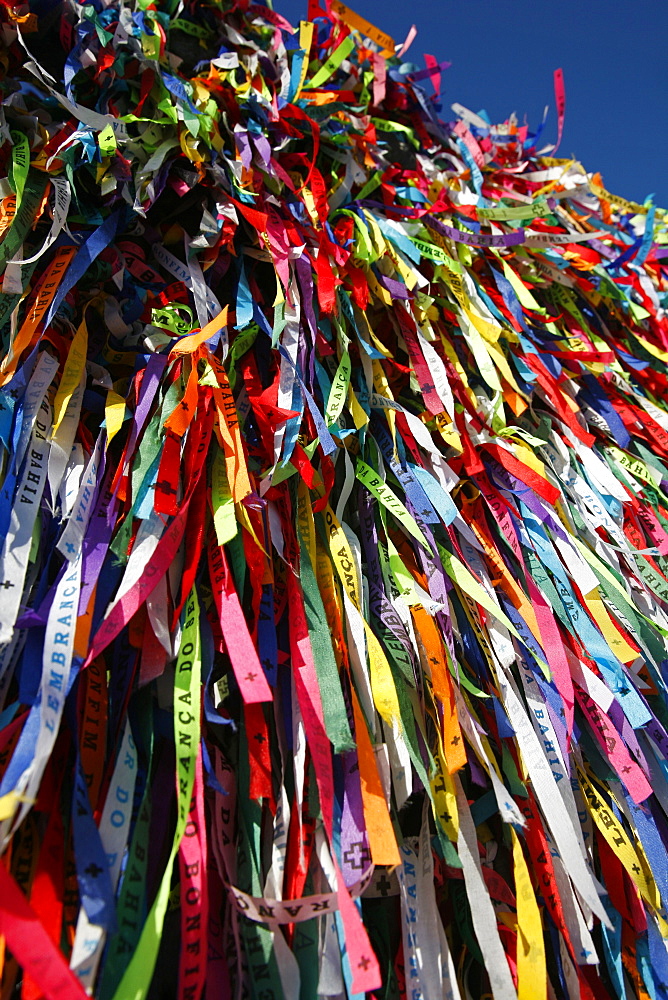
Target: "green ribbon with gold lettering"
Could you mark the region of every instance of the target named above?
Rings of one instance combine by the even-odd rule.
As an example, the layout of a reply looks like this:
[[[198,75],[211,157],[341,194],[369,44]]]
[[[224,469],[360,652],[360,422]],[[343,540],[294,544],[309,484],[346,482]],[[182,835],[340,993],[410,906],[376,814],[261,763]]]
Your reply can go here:
[[[173,867],[186,826],[194,784],[196,762],[200,737],[201,655],[199,624],[199,605],[194,585],[185,607],[185,621],[176,665],[174,687],[174,732],[177,768],[177,820],[172,847],[159,888],[131,960],[114,994],[114,1000],[143,1000],[148,991],[158,955],[163,925],[168,904]]]

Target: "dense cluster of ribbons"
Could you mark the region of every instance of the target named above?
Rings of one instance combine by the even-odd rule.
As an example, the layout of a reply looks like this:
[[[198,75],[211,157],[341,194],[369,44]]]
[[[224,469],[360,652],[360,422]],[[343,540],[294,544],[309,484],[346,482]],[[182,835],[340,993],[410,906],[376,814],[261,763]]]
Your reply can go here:
[[[339,3],[311,8],[297,30],[264,3],[37,0],[21,7],[2,0],[0,147],[0,443],[0,996],[4,999],[307,1000],[373,997],[377,1000],[665,1000],[668,994],[668,413],[668,230],[661,210],[614,197],[576,161],[546,157],[539,136],[512,119],[498,126],[458,105],[448,123],[436,99],[443,62],[407,63],[406,49]],[[561,134],[564,85],[555,75]]]

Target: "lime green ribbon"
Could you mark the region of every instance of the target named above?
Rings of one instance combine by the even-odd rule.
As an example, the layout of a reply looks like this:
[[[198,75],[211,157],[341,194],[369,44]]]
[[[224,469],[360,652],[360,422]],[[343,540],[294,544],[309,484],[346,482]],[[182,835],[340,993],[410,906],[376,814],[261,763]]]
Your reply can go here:
[[[143,929],[138,945],[114,995],[114,1000],[143,1000],[148,991],[158,955],[164,921],[169,900],[173,866],[187,823],[195,776],[196,762],[200,738],[201,660],[199,624],[199,604],[194,586],[188,599],[185,611],[185,621],[176,666],[174,688],[174,732],[177,768],[177,820],[172,847],[159,888]]]

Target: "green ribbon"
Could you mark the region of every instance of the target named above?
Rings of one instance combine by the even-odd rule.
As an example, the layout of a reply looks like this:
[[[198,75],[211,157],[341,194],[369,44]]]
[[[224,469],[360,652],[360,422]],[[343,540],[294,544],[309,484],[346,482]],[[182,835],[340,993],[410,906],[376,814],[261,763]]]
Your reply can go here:
[[[336,49],[323,65],[317,71],[311,79],[304,85],[304,89],[309,88],[315,88],[319,87],[328,80],[345,59],[350,55],[355,46],[355,43],[352,35],[348,35]]]
[[[301,550],[300,573],[304,599],[305,611],[323,708],[326,733],[337,753],[354,749],[356,745],[350,730],[338,669],[332,646],[328,622],[315,575],[308,552],[302,541]]]
[[[507,206],[504,205],[487,208],[477,208],[477,214],[479,219],[499,220],[528,220],[536,218],[549,216],[553,211],[546,202],[537,202],[531,205]]]
[[[242,915],[239,919],[239,929],[243,944],[243,952],[248,964],[247,982],[252,1000],[264,1000],[271,995],[274,1000],[294,1000],[285,997],[273,945],[275,933],[264,925],[254,922]],[[239,843],[237,855],[237,883],[242,890],[256,896],[262,896],[263,886],[260,876],[262,809],[258,803],[242,793],[238,798],[238,831]],[[239,789],[248,789],[250,785],[248,746],[245,730],[239,728],[237,772]]]
[[[22,200],[30,164],[30,151],[27,137],[22,132],[11,130],[10,135],[13,143],[9,178],[9,182],[16,195],[16,210],[18,211]]]
[[[237,378],[236,363],[239,358],[251,348],[256,339],[259,332],[259,328],[256,324],[252,324],[236,335],[236,337],[230,349],[228,361],[229,366],[228,377],[231,389],[234,391]]]
[[[173,842],[162,879],[133,956],[114,994],[114,1000],[143,1000],[149,989],[158,955],[165,916],[169,900],[173,866],[186,827],[194,784],[196,763],[200,737],[201,661],[199,622],[199,604],[194,586],[185,607],[185,621],[175,671],[173,715],[177,770],[177,819]]]
[[[180,31],[191,36],[202,40],[206,40],[210,39],[213,33],[210,29],[199,24],[179,18],[176,18],[169,24],[169,31]]]
[[[335,424],[343,409],[345,403],[350,382],[352,367],[348,352],[346,349],[343,353],[330,389],[325,416],[328,427]]]
[[[29,172],[22,193],[20,207],[17,194],[17,210],[9,230],[4,240],[0,246],[0,267],[16,255],[33,223],[45,191],[47,180],[45,176],[37,172]]]
[[[411,535],[425,547],[427,551],[431,552],[430,546],[415,520],[397,496],[375,471],[361,459],[357,457],[356,470],[356,476],[375,497],[395,516]]]
[[[236,518],[235,507],[227,476],[224,455],[221,450],[217,448],[211,468],[211,500],[216,537],[219,545],[224,545],[237,535],[238,523]]]

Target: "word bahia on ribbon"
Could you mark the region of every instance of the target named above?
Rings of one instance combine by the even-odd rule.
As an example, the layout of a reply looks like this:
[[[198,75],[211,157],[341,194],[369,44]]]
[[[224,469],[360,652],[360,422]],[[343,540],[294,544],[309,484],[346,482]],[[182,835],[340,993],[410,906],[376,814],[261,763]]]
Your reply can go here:
[[[0,66],[0,1000],[362,1000],[667,1000],[668,978],[668,229],[661,209],[624,200],[513,118],[499,126],[457,104],[446,114],[435,95],[446,63],[411,64],[403,46],[336,0],[313,1],[298,28],[261,0],[29,0],[2,0]],[[554,82],[561,135],[565,102],[560,71]]]

